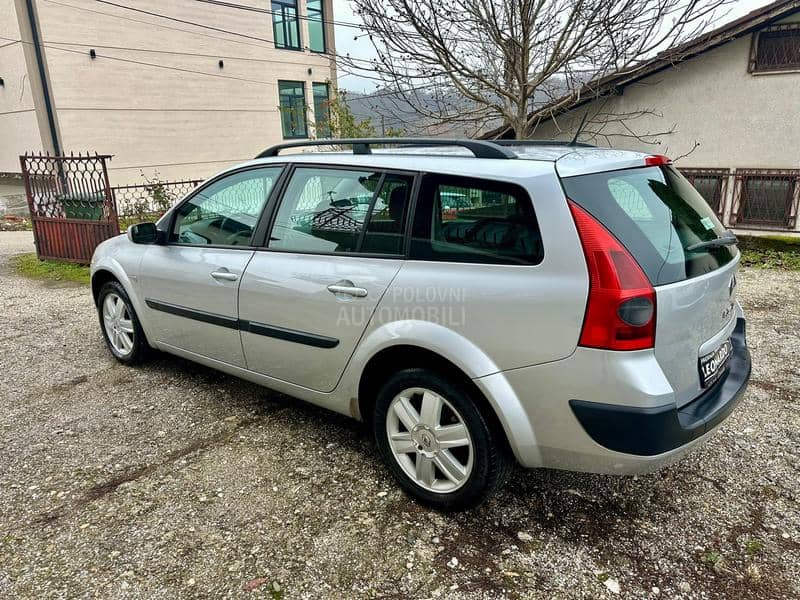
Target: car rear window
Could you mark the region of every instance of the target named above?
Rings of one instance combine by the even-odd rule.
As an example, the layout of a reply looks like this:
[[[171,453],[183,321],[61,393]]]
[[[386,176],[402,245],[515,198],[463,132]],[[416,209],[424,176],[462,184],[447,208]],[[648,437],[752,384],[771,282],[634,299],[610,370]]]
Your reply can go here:
[[[714,270],[732,261],[737,254],[733,246],[710,247],[689,251],[689,246],[724,236],[725,229],[704,199],[679,172],[670,166],[638,168],[570,177],[562,180],[567,196],[590,213],[624,244],[638,262],[653,285],[663,285],[699,276]]]
[[[544,260],[541,236],[530,198],[522,187],[506,182],[432,174],[427,174],[422,179],[413,223],[410,256],[414,259],[492,264],[535,265]]]

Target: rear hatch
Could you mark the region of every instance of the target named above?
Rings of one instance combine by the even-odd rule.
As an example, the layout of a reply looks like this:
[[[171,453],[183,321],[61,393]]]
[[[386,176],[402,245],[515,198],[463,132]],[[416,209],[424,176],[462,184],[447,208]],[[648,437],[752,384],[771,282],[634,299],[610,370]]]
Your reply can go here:
[[[717,245],[714,241],[729,235],[703,198],[673,166],[664,164],[566,177],[562,179],[567,197],[579,205],[607,228],[626,248],[639,264],[656,291],[656,318],[655,355],[675,392],[678,406],[682,406],[697,397],[720,374],[712,372],[711,363],[724,362],[726,351],[724,347],[735,325],[737,315],[735,279],[739,255],[735,245]],[[705,371],[705,376],[701,375],[701,357]]]

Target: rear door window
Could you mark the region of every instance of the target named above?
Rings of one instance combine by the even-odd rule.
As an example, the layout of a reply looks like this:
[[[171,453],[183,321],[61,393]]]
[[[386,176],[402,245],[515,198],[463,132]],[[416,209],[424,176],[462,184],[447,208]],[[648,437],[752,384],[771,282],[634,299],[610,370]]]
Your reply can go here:
[[[402,254],[405,231],[405,217],[409,200],[413,177],[368,170],[298,167],[293,173],[279,205],[268,243],[269,249],[310,253],[349,253]]]
[[[543,258],[541,236],[530,199],[524,189],[516,185],[503,182],[450,176],[426,175],[423,179],[416,206],[411,241],[411,258],[430,260],[500,264],[539,264]]]
[[[732,261],[737,253],[732,246],[712,247],[689,250],[692,245],[724,236],[726,230],[704,199],[673,167],[647,167],[569,177],[562,180],[567,196],[590,213],[624,244],[638,262],[653,285],[667,284],[699,276],[712,271]]]

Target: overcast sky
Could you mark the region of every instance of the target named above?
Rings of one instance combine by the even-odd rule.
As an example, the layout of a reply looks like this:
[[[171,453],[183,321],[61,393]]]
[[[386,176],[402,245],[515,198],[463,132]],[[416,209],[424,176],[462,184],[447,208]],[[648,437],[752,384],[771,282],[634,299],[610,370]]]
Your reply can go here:
[[[344,55],[349,53],[352,57],[367,59],[375,57],[371,43],[365,37],[353,38],[363,33],[354,27],[343,25],[336,25],[336,41],[337,53]],[[338,78],[339,86],[345,89],[362,92],[374,90],[375,82],[356,75],[347,74],[340,71]],[[771,0],[739,0],[734,8],[725,17],[713,25],[717,27],[762,6],[769,4]],[[354,14],[349,0],[333,0],[334,12],[333,18],[337,23],[360,24],[361,22],[358,16]]]

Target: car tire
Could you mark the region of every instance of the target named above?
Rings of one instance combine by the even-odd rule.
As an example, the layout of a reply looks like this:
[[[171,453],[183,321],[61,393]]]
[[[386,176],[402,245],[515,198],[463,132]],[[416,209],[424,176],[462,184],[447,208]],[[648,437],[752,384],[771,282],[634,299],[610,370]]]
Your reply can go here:
[[[116,281],[109,281],[102,286],[97,299],[97,309],[101,330],[106,343],[113,356],[121,363],[131,365],[140,363],[147,357],[149,346],[139,320],[128,295],[122,285]]]
[[[415,368],[399,371],[388,379],[378,393],[373,418],[373,428],[377,446],[384,460],[403,488],[411,495],[427,505],[440,510],[453,511],[476,507],[492,495],[503,484],[511,462],[502,431],[498,431],[480,410],[468,390],[436,372],[426,369]]]

